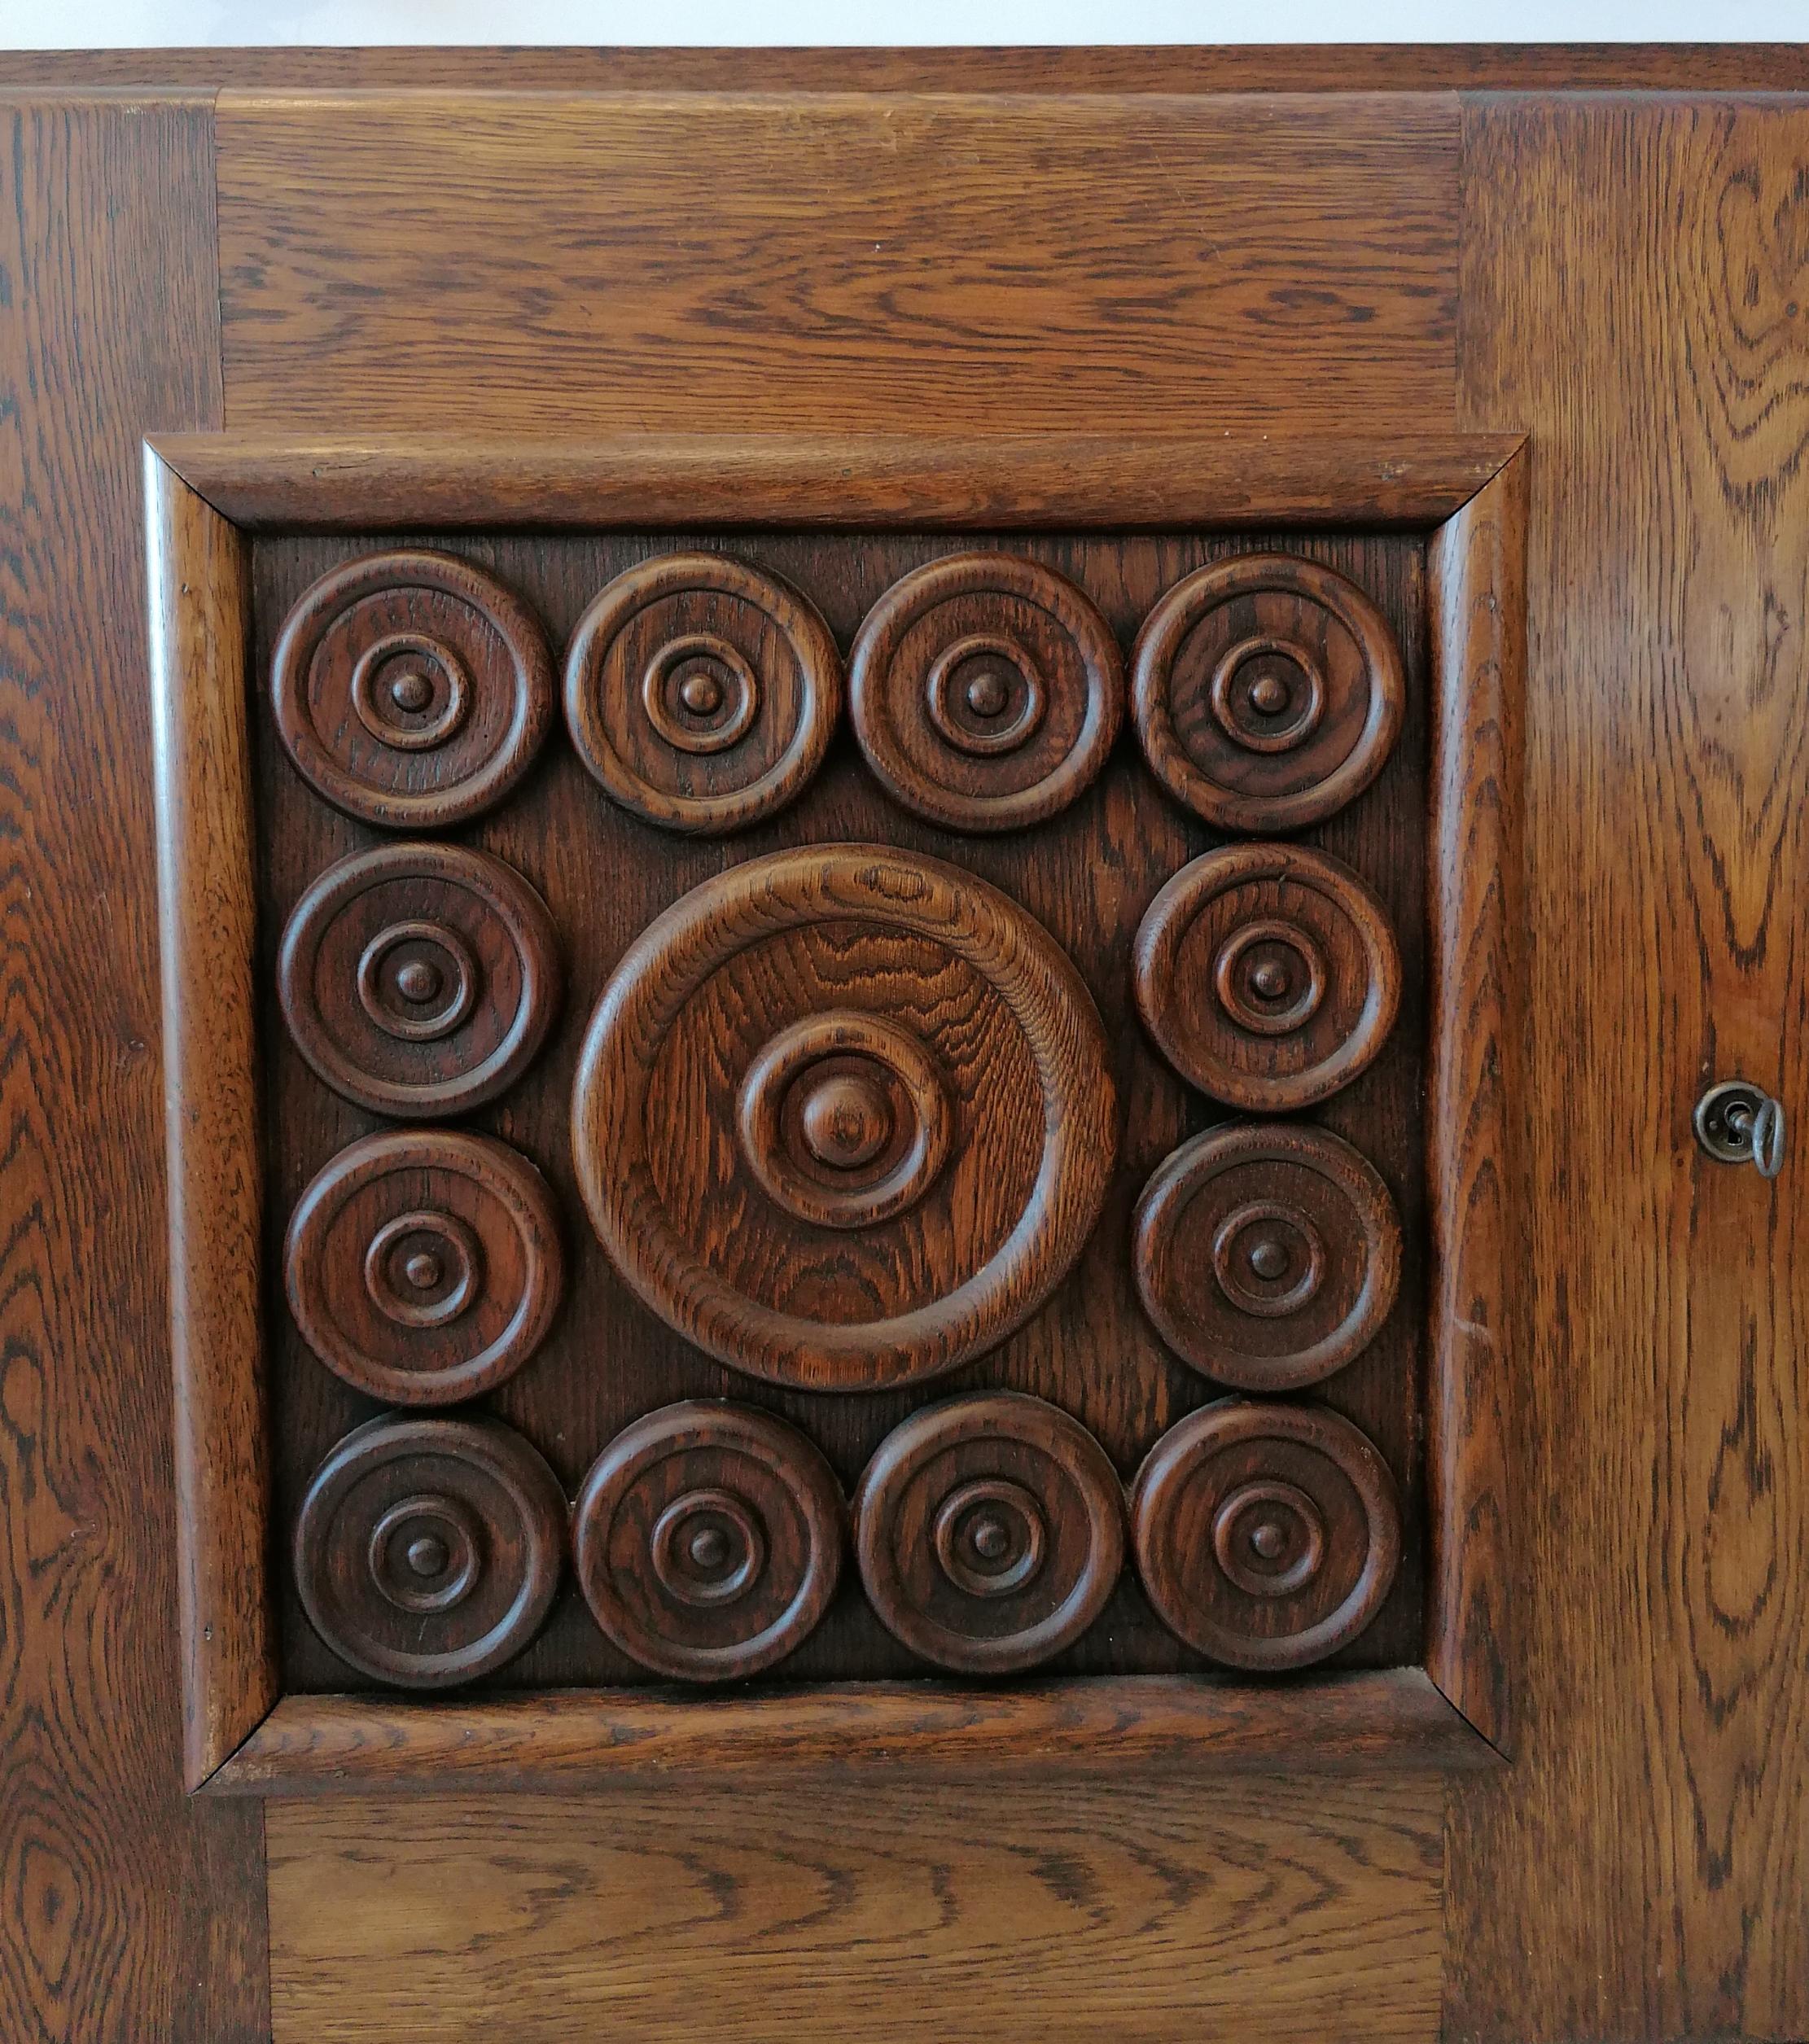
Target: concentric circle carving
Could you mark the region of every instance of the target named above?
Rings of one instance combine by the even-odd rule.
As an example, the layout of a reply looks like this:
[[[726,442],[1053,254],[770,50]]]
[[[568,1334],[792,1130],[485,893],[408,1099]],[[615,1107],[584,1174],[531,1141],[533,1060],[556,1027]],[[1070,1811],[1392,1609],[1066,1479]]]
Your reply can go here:
[[[550,914],[535,891],[514,870],[488,855],[442,844],[401,843],[357,854],[328,869],[303,895],[287,922],[278,956],[278,987],[283,1010],[298,1048],[326,1084],[374,1112],[431,1118],[463,1112],[501,1094],[519,1076],[539,1049],[556,1013],[562,984],[558,950]]]
[[[1012,555],[976,551],[946,557],[909,573],[884,593],[862,624],[850,658],[851,707],[856,737],[872,769],[896,800],[921,815],[957,831],[1005,831],[1044,820],[1073,800],[1100,772],[1119,727],[1123,706],[1123,664],[1112,630],[1081,590],[1052,570]]]
[[[1174,1632],[1198,1650],[1237,1667],[1268,1672],[1300,1667],[1324,1658],[1357,1636],[1381,1609],[1399,1567],[1402,1534],[1395,1483],[1379,1452],[1354,1425],[1324,1408],[1227,1398],[1190,1414],[1156,1442],[1134,1484],[1130,1508],[1139,1573],[1154,1608]]]
[[[1134,1262],[1139,1291],[1147,1313],[1169,1346],[1207,1375],[1246,1390],[1290,1391],[1321,1381],[1351,1360],[1377,1334],[1395,1302],[1401,1264],[1401,1227],[1388,1190],[1372,1166],[1351,1146],[1321,1128],[1233,1123],[1208,1131],[1182,1145],[1158,1167],[1142,1193],[1134,1224]]]
[[[811,603],[778,578],[727,556],[690,552],[655,558],[627,571],[603,589],[578,624],[567,657],[564,681],[566,717],[580,759],[611,798],[649,823],[698,834],[733,831],[778,809],[796,796],[820,766],[840,711],[843,668],[832,634]]]
[[[1036,1666],[1070,1646],[1097,1617],[1119,1575],[1124,1553],[1123,1488],[1103,1449],[1075,1420],[1040,1400],[1014,1393],[993,1393],[947,1402],[913,1415],[883,1442],[861,1479],[856,1502],[856,1550],[867,1595],[880,1619],[902,1643],[935,1665],[961,1672],[997,1674]]]
[[[611,1442],[587,1475],[574,1512],[579,1582],[602,1630],[635,1661],[664,1674],[698,1682],[743,1679],[770,1666],[795,1649],[821,1620],[837,1589],[845,1542],[845,1506],[833,1472],[817,1448],[793,1429],[769,1415],[730,1405],[690,1400],[640,1418]]]
[[[572,1106],[575,1161],[587,1207],[606,1250],[643,1301],[711,1355],[756,1376],[813,1390],[870,1390],[934,1377],[994,1345],[1040,1306],[1073,1263],[1098,1214],[1115,1154],[1115,1103],[1102,1024],[1078,974],[1039,923],[970,873],[880,846],[787,851],[738,866],[685,895],[633,945],[606,988],[586,1036]]]
[[[1354,1079],[1378,1054],[1397,1014],[1402,978],[1399,955],[1385,909],[1352,871],[1325,855],[1283,843],[1227,847],[1198,858],[1175,875],[1157,895],[1137,931],[1133,959],[1137,1005],[1154,1040],[1181,1075],[1215,1097],[1241,1108],[1264,1111],[1295,1110],[1323,1099]]]
[[[398,1685],[431,1689],[471,1680],[507,1661],[528,1644],[545,1620],[557,1587],[566,1526],[565,1502],[555,1475],[526,1440],[496,1420],[384,1416],[362,1425],[337,1444],[309,1483],[295,1530],[293,1565],[308,1618],[335,1653],[367,1675]]]
[[[322,577],[301,597],[283,626],[273,656],[272,688],[277,729],[292,762],[324,798],[353,816],[392,829],[443,828],[478,815],[502,799],[528,771],[550,725],[556,698],[552,662],[538,622],[526,606],[495,578],[453,555],[405,549],[354,559]]]
[[[804,1018],[770,1037],[747,1070],[739,1096],[739,1134],[747,1162],[771,1199],[795,1217],[825,1228],[863,1228],[900,1213],[925,1196],[947,1162],[956,1118],[935,1057],[919,1039],[882,1017],[843,1009]]]
[[[534,1353],[550,1327],[563,1290],[563,1260],[553,1194],[528,1160],[497,1140],[463,1131],[430,1130],[384,1132],[357,1141],[334,1158],[307,1188],[290,1221],[284,1256],[287,1302],[304,1340],[336,1374],[370,1395],[398,1405],[442,1405],[477,1396],[517,1372]]]
[[[1267,554],[1242,557],[1198,570],[1168,591],[1146,618],[1132,658],[1132,704],[1141,743],[1153,771],[1177,799],[1219,829],[1247,833],[1290,832],[1325,818],[1353,799],[1379,773],[1399,733],[1406,699],[1400,650],[1384,617],[1362,590],[1333,571],[1288,556]]]

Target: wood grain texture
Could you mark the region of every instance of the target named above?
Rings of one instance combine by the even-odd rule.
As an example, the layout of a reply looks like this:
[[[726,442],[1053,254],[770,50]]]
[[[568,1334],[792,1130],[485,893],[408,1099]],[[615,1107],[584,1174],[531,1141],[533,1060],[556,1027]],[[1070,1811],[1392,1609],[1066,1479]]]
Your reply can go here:
[[[531,529],[638,527],[668,523],[906,526],[1228,529],[1242,524],[1433,523],[1452,514],[1491,478],[1521,443],[1516,434],[1456,435],[1417,419],[1376,439],[1219,432],[1153,435],[1141,418],[1119,431],[999,431],[979,438],[907,433],[896,422],[856,435],[806,431],[623,433],[581,443],[537,438],[502,443],[431,435],[354,443],[287,438],[279,429],[157,436],[161,456],[224,514],[250,530],[370,531],[396,525]]]
[[[269,1490],[261,1301],[263,1159],[259,1132],[253,969],[256,917],[247,711],[248,565],[243,537],[148,451],[144,463],[151,681],[155,768],[176,1481],[186,1786],[197,1788],[254,1727],[276,1699],[278,1679],[272,1609],[265,1574]]]
[[[1809,2033],[1809,1254],[1800,1144],[1775,1185],[1702,1158],[1691,1140],[1690,1109],[1707,1080],[1741,1072],[1783,1098],[1800,1129],[1809,1100],[1803,904],[1809,899],[1809,701],[1803,632],[1809,589],[1809,109],[1632,102],[1480,102],[1466,113],[1464,417],[1532,430],[1526,774],[1531,1079],[1524,1110],[1531,1202],[1522,1548],[1524,1697],[1517,1766],[1491,1792],[1455,1800],[1451,1835],[1449,2033],[1461,2038],[1799,2038]]]
[[[1470,90],[1781,92],[1809,90],[1809,52],[1802,43],[1528,44],[881,48],[445,47],[240,49],[0,52],[0,87],[81,86],[142,91],[180,85],[279,90],[375,88],[575,91],[947,92],[1141,94]]]
[[[922,1681],[729,1692],[677,1712],[662,1692],[561,1692],[498,1700],[425,1703],[385,1696],[287,1696],[208,1786],[209,1797],[334,1797],[370,1792],[447,1795],[575,1788],[615,1779],[653,1788],[708,1773],[728,1779],[871,1785],[879,1780],[1018,1780],[1029,1796],[1058,1768],[1064,1780],[1161,1779],[1280,1769],[1315,1775],[1444,1773],[1499,1767],[1501,1761],[1418,1670],[1394,1669],[1316,1677],[1311,1687],[1190,1677],[1143,1677],[1086,1682],[1029,1681],[982,1689]]]
[[[183,1804],[160,1090],[150,695],[142,595],[139,437],[147,428],[219,422],[209,119],[204,104],[44,103],[0,111],[0,934],[7,1053],[0,1074],[0,2033],[10,2039],[134,2044],[146,2039],[255,2040],[266,2031],[261,1828],[256,1814],[191,1811]]]
[[[1142,98],[821,94],[800,110],[761,95],[267,95],[225,94],[218,104],[223,334],[230,422],[346,432],[353,406],[386,430],[468,428],[475,408],[488,432],[699,426],[892,427],[931,414],[945,431],[1099,425],[1104,414],[1179,429],[1277,420],[1347,429],[1353,413],[1442,422],[1452,406],[1456,144],[1455,102],[1424,97]],[[1099,207],[1102,165],[1110,164],[1111,206]]]
[[[1008,1786],[821,1799],[745,1786],[730,1801],[693,1784],[675,1784],[658,1799],[501,1800],[453,1806],[297,1803],[270,1812],[275,2035],[281,2044],[453,2044],[507,2033],[528,2044],[591,2034],[688,2044],[705,2035],[747,2044],[884,2036],[915,2044],[976,2035],[1016,2044],[1170,2044],[1176,2037],[1225,2034],[1268,2044],[1313,2037],[1431,2044],[1438,2024],[1439,1807],[1432,1784],[1275,1779],[1070,1789],[1059,1801],[1027,1802]]]
[[[1513,1145],[1524,1109],[1522,858],[1526,611],[1525,564],[1528,456],[1520,455],[1434,536],[1429,550],[1429,595],[1438,693],[1430,808],[1429,913],[1434,929],[1427,1124],[1434,1256],[1430,1318],[1429,1477],[1439,1502],[1434,1520],[1426,1665],[1447,1696],[1504,1752],[1510,1746],[1514,1656],[1515,1369],[1528,1350],[1516,1310],[1525,1263],[1523,1197]]]

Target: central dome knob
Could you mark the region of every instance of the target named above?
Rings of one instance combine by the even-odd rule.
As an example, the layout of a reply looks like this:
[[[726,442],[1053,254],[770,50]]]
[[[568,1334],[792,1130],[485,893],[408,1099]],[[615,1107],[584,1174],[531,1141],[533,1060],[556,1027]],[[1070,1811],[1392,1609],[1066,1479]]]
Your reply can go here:
[[[1286,707],[1290,698],[1290,691],[1283,681],[1274,674],[1265,674],[1258,677],[1251,686],[1249,699],[1251,705],[1259,714],[1268,716],[1276,716]]]
[[[721,1569],[728,1558],[729,1548],[728,1535],[718,1526],[707,1526],[694,1534],[689,1545],[690,1556],[694,1565],[709,1572]]]
[[[1284,1275],[1289,1266],[1289,1258],[1285,1245],[1275,1236],[1265,1236],[1258,1239],[1251,1247],[1248,1261],[1252,1271],[1259,1278],[1272,1281]]]
[[[1003,1523],[996,1517],[988,1517],[979,1521],[972,1530],[971,1539],[974,1550],[982,1559],[996,1561],[1005,1553],[1010,1544],[1009,1533]]]
[[[1010,692],[1005,678],[995,669],[990,667],[983,670],[970,681],[966,692],[966,704],[973,713],[983,718],[995,718],[1003,712],[1008,702]]]
[[[431,1251],[421,1250],[410,1256],[405,1265],[404,1273],[410,1285],[418,1290],[425,1291],[431,1289],[440,1282],[443,1274],[443,1266],[440,1257]]]
[[[1255,965],[1251,973],[1251,983],[1255,991],[1265,1000],[1277,1000],[1286,993],[1290,985],[1290,977],[1285,967],[1279,961],[1272,959],[1263,961]]]
[[[1251,1548],[1262,1559],[1272,1560],[1281,1555],[1286,1545],[1286,1530],[1273,1520],[1265,1520],[1256,1525],[1249,1535]]]
[[[397,974],[396,988],[406,1000],[414,1003],[424,1003],[434,998],[440,991],[442,981],[440,971],[431,963],[418,959],[405,964]]]
[[[690,673],[680,685],[679,698],[686,711],[699,717],[712,716],[721,708],[724,699],[723,684],[716,676],[706,671],[699,670]]]
[[[426,709],[432,699],[433,689],[431,681],[426,674],[417,669],[410,669],[404,672],[393,681],[390,690],[391,699],[397,709],[407,713],[418,713]]]
[[[822,1079],[812,1088],[804,1101],[800,1118],[801,1133],[812,1155],[821,1163],[834,1170],[852,1171],[871,1162],[886,1145],[892,1133],[892,1114],[883,1089],[874,1080],[854,1074],[841,1073]]]
[[[445,1569],[449,1552],[443,1541],[431,1534],[421,1534],[410,1543],[405,1552],[405,1557],[410,1568],[417,1577],[426,1578],[437,1575]]]

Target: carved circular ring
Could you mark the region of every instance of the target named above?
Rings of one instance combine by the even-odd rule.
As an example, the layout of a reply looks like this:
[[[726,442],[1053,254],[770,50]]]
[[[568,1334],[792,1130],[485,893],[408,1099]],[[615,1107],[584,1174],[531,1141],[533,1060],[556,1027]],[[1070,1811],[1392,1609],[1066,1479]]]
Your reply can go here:
[[[552,921],[539,895],[515,870],[488,855],[452,846],[403,843],[353,855],[331,867],[309,887],[291,915],[280,948],[278,972],[282,1006],[297,1047],[317,1074],[338,1092],[377,1113],[429,1118],[462,1113],[497,1096],[517,1079],[540,1048],[557,1010],[562,978]]]
[[[654,558],[623,572],[601,593],[579,621],[567,656],[564,681],[566,719],[580,759],[607,793],[621,806],[652,824],[686,832],[720,833],[738,829],[782,808],[800,792],[820,766],[840,713],[843,667],[832,633],[810,602],[780,579],[729,556],[686,552]]]
[[[1115,638],[1100,612],[1075,586],[1049,568],[1010,554],[972,551],[945,558],[909,572],[882,596],[861,627],[850,659],[851,708],[857,739],[872,770],[899,803],[935,822],[961,831],[1004,831],[1045,820],[1075,799],[1097,776],[1111,749],[1123,713],[1123,665]]]
[[[866,1228],[904,1210],[927,1193],[948,1158],[955,1117],[936,1065],[919,1040],[881,1017],[844,1009],[804,1018],[770,1038],[749,1068],[739,1094],[739,1131],[746,1161],[770,1197],[792,1215],[821,1227]]]
[[[586,1477],[573,1514],[579,1582],[601,1629],[616,1645],[644,1666],[681,1679],[702,1682],[744,1679],[773,1665],[797,1648],[826,1612],[838,1585],[845,1543],[845,1509],[839,1484],[820,1451],[794,1429],[766,1414],[725,1403],[690,1401],[669,1406],[634,1421],[607,1447]]]
[[[1340,1139],[1319,1128],[1237,1123],[1209,1130],[1181,1146],[1156,1169],[1141,1195],[1133,1227],[1133,1260],[1141,1298],[1166,1344],[1206,1375],[1244,1390],[1272,1393],[1294,1390],[1322,1380],[1351,1361],[1376,1337],[1395,1302],[1403,1251],[1400,1223],[1385,1184],[1364,1157]]]
[[[1326,855],[1277,843],[1225,847],[1192,861],[1163,886],[1143,918],[1134,947],[1137,1003],[1154,1040],[1182,1076],[1215,1097],[1247,1110],[1292,1111],[1321,1101],[1356,1078],[1378,1055],[1397,1015],[1402,968],[1385,908],[1355,873]]]
[[[1152,1604],[1167,1626],[1196,1650],[1234,1666],[1266,1672],[1294,1669],[1322,1659],[1356,1638],[1376,1616],[1392,1586],[1401,1555],[1401,1528],[1396,1486],[1383,1458],[1356,1426],[1325,1408],[1228,1398],[1193,1412],[1169,1430],[1150,1451],[1133,1486],[1130,1512],[1139,1571]]]
[[[953,1400],[915,1413],[883,1441],[860,1483],[855,1505],[856,1557],[870,1602],[883,1623],[907,1648],[935,1665],[962,1673],[1000,1674],[1045,1662],[1076,1640],[1100,1613],[1121,1571],[1124,1552],[1123,1488],[1105,1451],[1075,1420],[1037,1398],[1002,1391]]]
[[[1040,1307],[1073,1264],[1099,1212],[1115,1156],[1116,1105],[1102,1027],[1083,983],[1045,930],[1016,904],[966,872],[880,846],[839,846],[787,851],[739,865],[686,895],[646,930],[616,969],[590,1022],[576,1084],[572,1121],[576,1173],[592,1221],[612,1261],[644,1302],[712,1356],[754,1375],[808,1390],[869,1390],[935,1377],[995,1345]]]
[[[411,549],[362,557],[328,572],[305,592],[284,623],[273,655],[272,689],[277,730],[295,766],[329,803],[364,821],[395,829],[437,829],[470,819],[501,802],[528,771],[551,724],[555,695],[553,664],[539,624],[528,606],[491,576],[452,554]]]
[[[295,1530],[294,1562],[298,1590],[310,1622],[336,1654],[366,1675],[401,1686],[431,1689],[471,1680],[510,1660],[529,1643],[545,1618],[557,1588],[566,1527],[565,1499],[553,1471],[522,1437],[495,1420],[383,1416],[361,1426],[336,1445],[309,1482]]]
[[[1196,571],[1167,593],[1146,618],[1132,656],[1132,707],[1140,741],[1151,768],[1176,799],[1217,828],[1247,834],[1297,830],[1332,814],[1367,787],[1382,770],[1399,733],[1405,707],[1405,676],[1398,646],[1385,617],[1360,588],[1332,571],[1289,556],[1266,554],[1240,557]]]
[[[444,1405],[475,1397],[515,1374],[533,1355],[550,1329],[563,1296],[564,1264],[554,1199],[543,1177],[525,1158],[498,1141],[466,1131],[431,1130],[382,1132],[356,1142],[335,1157],[307,1187],[288,1224],[284,1262],[287,1297],[298,1328],[313,1350],[339,1377],[372,1396],[400,1405]]]

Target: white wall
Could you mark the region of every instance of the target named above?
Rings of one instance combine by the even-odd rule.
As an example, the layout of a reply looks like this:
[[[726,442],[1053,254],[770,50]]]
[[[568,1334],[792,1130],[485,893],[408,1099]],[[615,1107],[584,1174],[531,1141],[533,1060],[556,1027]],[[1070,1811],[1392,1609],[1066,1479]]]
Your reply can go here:
[[[1363,42],[1794,41],[1809,37],[1809,0],[0,0],[0,49],[256,44],[513,43],[717,45]]]

